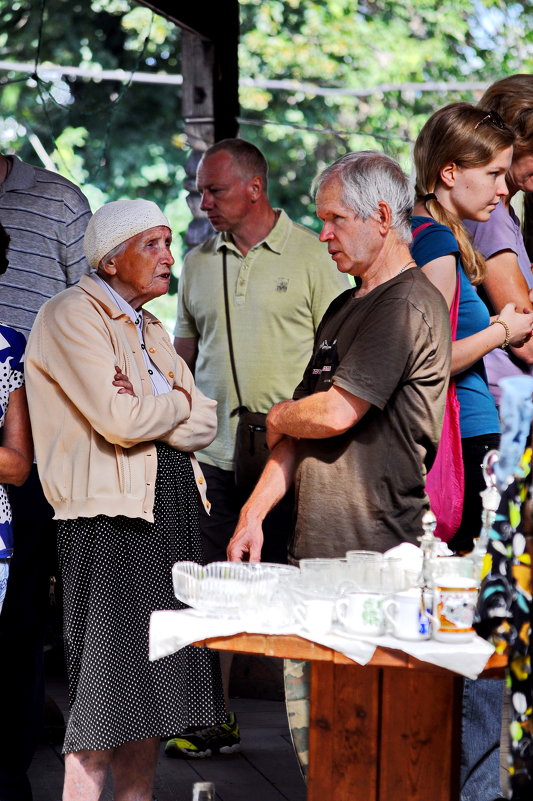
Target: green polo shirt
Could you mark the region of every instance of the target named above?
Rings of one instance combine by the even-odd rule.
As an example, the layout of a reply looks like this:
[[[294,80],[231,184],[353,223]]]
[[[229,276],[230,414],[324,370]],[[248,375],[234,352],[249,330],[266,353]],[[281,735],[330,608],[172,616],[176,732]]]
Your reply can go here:
[[[198,354],[195,371],[195,382],[204,393],[218,402],[218,434],[213,443],[198,454],[200,460],[226,470],[233,470],[233,455],[237,418],[229,415],[238,405],[229,356],[225,313],[221,247],[227,246],[228,285],[232,335],[237,374],[243,403],[253,411],[267,412],[278,401],[292,397],[312,353],[315,332],[324,313],[333,298],[350,286],[349,277],[340,274],[328,254],[327,249],[310,230],[291,221],[282,210],[276,224],[269,234],[243,257],[227,235],[219,233],[194,249],[185,257],[179,285],[178,316],[175,331],[176,337],[198,337]]]

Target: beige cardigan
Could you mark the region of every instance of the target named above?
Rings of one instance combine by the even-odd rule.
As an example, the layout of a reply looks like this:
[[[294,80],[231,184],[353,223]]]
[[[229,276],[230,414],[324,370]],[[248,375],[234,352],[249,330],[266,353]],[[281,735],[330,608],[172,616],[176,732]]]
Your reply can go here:
[[[170,383],[185,388],[193,400],[191,409],[185,393],[175,390],[154,397],[140,347],[135,325],[91,278],[84,276],[78,285],[60,293],[45,303],[39,312],[29,338],[25,358],[26,385],[38,468],[45,495],[55,512],[55,520],[100,515],[138,517],[153,523],[154,492],[157,467],[155,439],[190,453],[198,489],[207,510],[206,487],[199,465],[192,452],[209,444],[216,435],[216,402],[205,397],[196,387],[191,373],[185,363],[176,353],[161,323],[147,311],[143,311],[143,331],[145,344],[153,361]],[[129,376],[136,395],[120,394],[112,384],[116,364]]]

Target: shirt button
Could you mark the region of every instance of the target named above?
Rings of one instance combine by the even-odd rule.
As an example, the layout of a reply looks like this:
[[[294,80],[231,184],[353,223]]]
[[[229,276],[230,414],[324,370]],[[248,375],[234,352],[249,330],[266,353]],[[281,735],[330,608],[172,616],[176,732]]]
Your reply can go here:
[[[150,353],[156,353],[155,348],[151,347],[148,349]]]
[[[204,481],[203,477],[199,477],[197,480],[199,484],[203,484],[204,482]]]
[[[170,378],[174,378],[174,373],[171,371],[169,371],[168,375]]]

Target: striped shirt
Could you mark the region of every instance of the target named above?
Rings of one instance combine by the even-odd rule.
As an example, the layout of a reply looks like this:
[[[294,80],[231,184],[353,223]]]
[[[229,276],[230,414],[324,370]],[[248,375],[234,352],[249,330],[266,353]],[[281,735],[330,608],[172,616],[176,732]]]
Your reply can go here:
[[[11,172],[0,188],[0,221],[11,238],[8,254],[9,267],[0,281],[0,320],[27,335],[38,311],[44,302],[62,290],[77,283],[82,274],[90,272],[83,253],[83,236],[91,214],[88,202],[79,188],[60,175],[28,164],[13,156]]]

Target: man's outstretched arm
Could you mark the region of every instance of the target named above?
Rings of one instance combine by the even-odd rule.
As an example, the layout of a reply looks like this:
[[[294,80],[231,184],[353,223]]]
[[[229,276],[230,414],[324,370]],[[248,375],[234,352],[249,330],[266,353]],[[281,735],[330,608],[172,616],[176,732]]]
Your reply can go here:
[[[242,561],[247,553],[251,562],[260,561],[263,538],[262,523],[267,514],[285,495],[292,483],[294,477],[295,459],[295,442],[291,438],[283,437],[274,449],[253,492],[242,508],[237,526],[234,534],[228,545],[227,556],[230,561]]]

